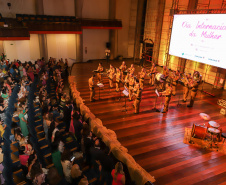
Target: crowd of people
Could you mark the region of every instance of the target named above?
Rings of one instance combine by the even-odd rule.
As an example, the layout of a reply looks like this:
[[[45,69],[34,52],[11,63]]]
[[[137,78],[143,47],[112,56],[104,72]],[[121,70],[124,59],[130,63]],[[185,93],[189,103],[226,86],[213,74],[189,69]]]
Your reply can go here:
[[[68,64],[66,58],[64,63],[63,58],[58,61],[51,57],[47,62],[42,58],[34,63],[28,62],[23,63],[18,60],[10,62],[2,57],[0,68],[1,93],[0,104],[0,127],[1,145],[4,145],[4,131],[7,126],[4,122],[5,114],[11,94],[15,86],[19,86],[18,99],[13,116],[13,120],[10,140],[18,143],[18,148],[20,167],[23,171],[25,179],[28,184],[43,185],[47,184],[51,185],[64,184],[77,184],[81,185],[89,184],[90,177],[89,176],[90,171],[94,171],[95,180],[91,183],[98,185],[106,184],[108,185],[125,184],[125,176],[122,163],[117,161],[113,156],[105,144],[91,132],[89,123],[84,121],[78,109],[68,94],[64,93],[64,86],[68,76]],[[37,149],[33,144],[31,137],[31,131],[28,125],[34,123],[29,123],[29,114],[28,97],[31,87],[35,80],[37,80],[37,89],[34,95],[34,106],[38,106],[42,110],[35,115],[42,120],[41,125],[45,134],[44,137],[51,149],[51,154],[53,167],[48,168],[39,158]],[[67,142],[72,138],[75,140],[76,150],[73,150],[67,146]]]

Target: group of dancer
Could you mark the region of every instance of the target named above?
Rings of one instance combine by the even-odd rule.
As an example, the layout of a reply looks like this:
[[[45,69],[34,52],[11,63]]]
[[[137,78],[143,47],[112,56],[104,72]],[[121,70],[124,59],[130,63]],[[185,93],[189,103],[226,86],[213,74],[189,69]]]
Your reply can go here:
[[[167,113],[172,94],[175,97],[178,84],[180,80],[184,85],[183,94],[183,102],[186,102],[188,97],[189,91],[191,91],[191,96],[190,103],[187,107],[192,107],[196,96],[197,95],[198,87],[201,81],[201,74],[197,71],[194,72],[193,77],[190,73],[184,74],[178,70],[174,71],[170,71],[166,66],[163,66],[163,70],[162,74],[157,71],[155,63],[153,61],[150,69],[142,68],[138,75],[135,75],[135,68],[133,64],[128,68],[124,61],[123,61],[120,67],[116,68],[110,64],[110,68],[105,71],[104,73],[104,69],[101,63],[99,63],[97,70],[94,70],[95,74],[88,80],[90,91],[90,100],[91,102],[95,101],[94,96],[95,98],[95,86],[94,79],[96,75],[98,80],[97,84],[103,82],[103,75],[107,75],[109,79],[109,87],[112,88],[114,87],[114,80],[115,82],[115,91],[118,92],[120,91],[120,84],[122,84],[128,92],[128,100],[130,101],[134,100],[133,105],[135,109],[135,114],[139,113],[141,98],[142,100],[142,92],[144,88],[144,83],[146,76],[149,77],[149,86],[155,86],[155,88],[159,94],[159,96],[165,96],[165,101],[164,108],[162,113]]]

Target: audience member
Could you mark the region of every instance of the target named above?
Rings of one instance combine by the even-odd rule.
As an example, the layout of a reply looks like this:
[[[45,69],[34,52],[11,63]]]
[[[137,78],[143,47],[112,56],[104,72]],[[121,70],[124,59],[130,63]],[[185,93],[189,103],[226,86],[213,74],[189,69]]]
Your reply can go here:
[[[112,184],[113,185],[124,185],[125,183],[125,177],[123,169],[123,166],[121,162],[117,162],[115,166],[115,170],[114,168],[111,173],[113,179]]]
[[[58,144],[56,142],[52,142],[54,143],[51,143],[51,148],[52,152],[51,150],[52,154],[52,159],[53,163],[57,170],[60,175],[63,176],[63,168],[61,162],[61,154],[59,150],[58,149]]]
[[[69,183],[67,183],[67,182],[59,173],[57,169],[58,168],[53,167],[49,169],[47,176],[47,178],[49,185],[69,185]]]
[[[64,151],[61,156],[61,162],[63,169],[63,171],[66,181],[70,183],[72,182],[71,171],[72,165],[71,156],[71,152],[68,150],[64,150]]]

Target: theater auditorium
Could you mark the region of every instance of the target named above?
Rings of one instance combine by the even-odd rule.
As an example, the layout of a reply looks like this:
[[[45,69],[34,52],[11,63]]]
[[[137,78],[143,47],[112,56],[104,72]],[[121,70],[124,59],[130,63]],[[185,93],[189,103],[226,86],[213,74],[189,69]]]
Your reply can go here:
[[[220,0],[24,0],[0,0],[0,185],[7,185],[167,185],[204,185],[226,185],[226,54],[225,50],[226,38],[226,0]]]

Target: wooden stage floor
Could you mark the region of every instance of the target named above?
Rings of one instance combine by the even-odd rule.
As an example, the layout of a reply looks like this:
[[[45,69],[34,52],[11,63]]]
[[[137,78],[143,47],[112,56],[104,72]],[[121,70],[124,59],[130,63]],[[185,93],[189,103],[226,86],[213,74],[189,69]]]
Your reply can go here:
[[[140,165],[148,172],[156,178],[155,184],[163,185],[168,184],[177,185],[186,184],[214,184],[226,184],[226,156],[221,153],[194,147],[183,143],[184,133],[185,127],[191,127],[193,123],[202,124],[203,121],[198,114],[202,112],[209,114],[213,120],[220,124],[224,132],[226,132],[226,118],[219,113],[220,108],[217,104],[217,99],[205,94],[199,92],[193,108],[186,108],[187,103],[180,102],[180,106],[177,106],[178,102],[178,98],[182,98],[183,89],[180,84],[178,88],[177,95],[171,99],[168,113],[165,114],[152,111],[154,106],[155,98],[154,88],[148,85],[148,79],[146,80],[141,103],[140,114],[133,114],[134,110],[131,102],[127,101],[128,109],[127,113],[123,112],[124,98],[118,101],[120,94],[113,89],[109,89],[108,79],[104,76],[104,90],[100,90],[100,100],[98,100],[99,96],[98,88],[96,88],[96,102],[90,102],[89,97],[88,78],[92,75],[92,71],[97,69],[98,61],[87,63],[79,63],[74,65],[72,70],[71,75],[76,76],[76,80],[77,88],[85,102],[85,103],[96,116],[101,119],[106,127],[115,131],[120,142],[127,148],[129,152]],[[163,107],[164,99],[161,106],[161,98],[159,98],[157,108]],[[111,63],[116,67],[120,66],[121,62],[115,61]],[[135,65],[136,69],[135,74],[140,71],[140,67]],[[104,60],[104,64],[105,69],[109,67]],[[133,61],[126,61],[127,67]],[[124,88],[121,85],[121,90]]]

